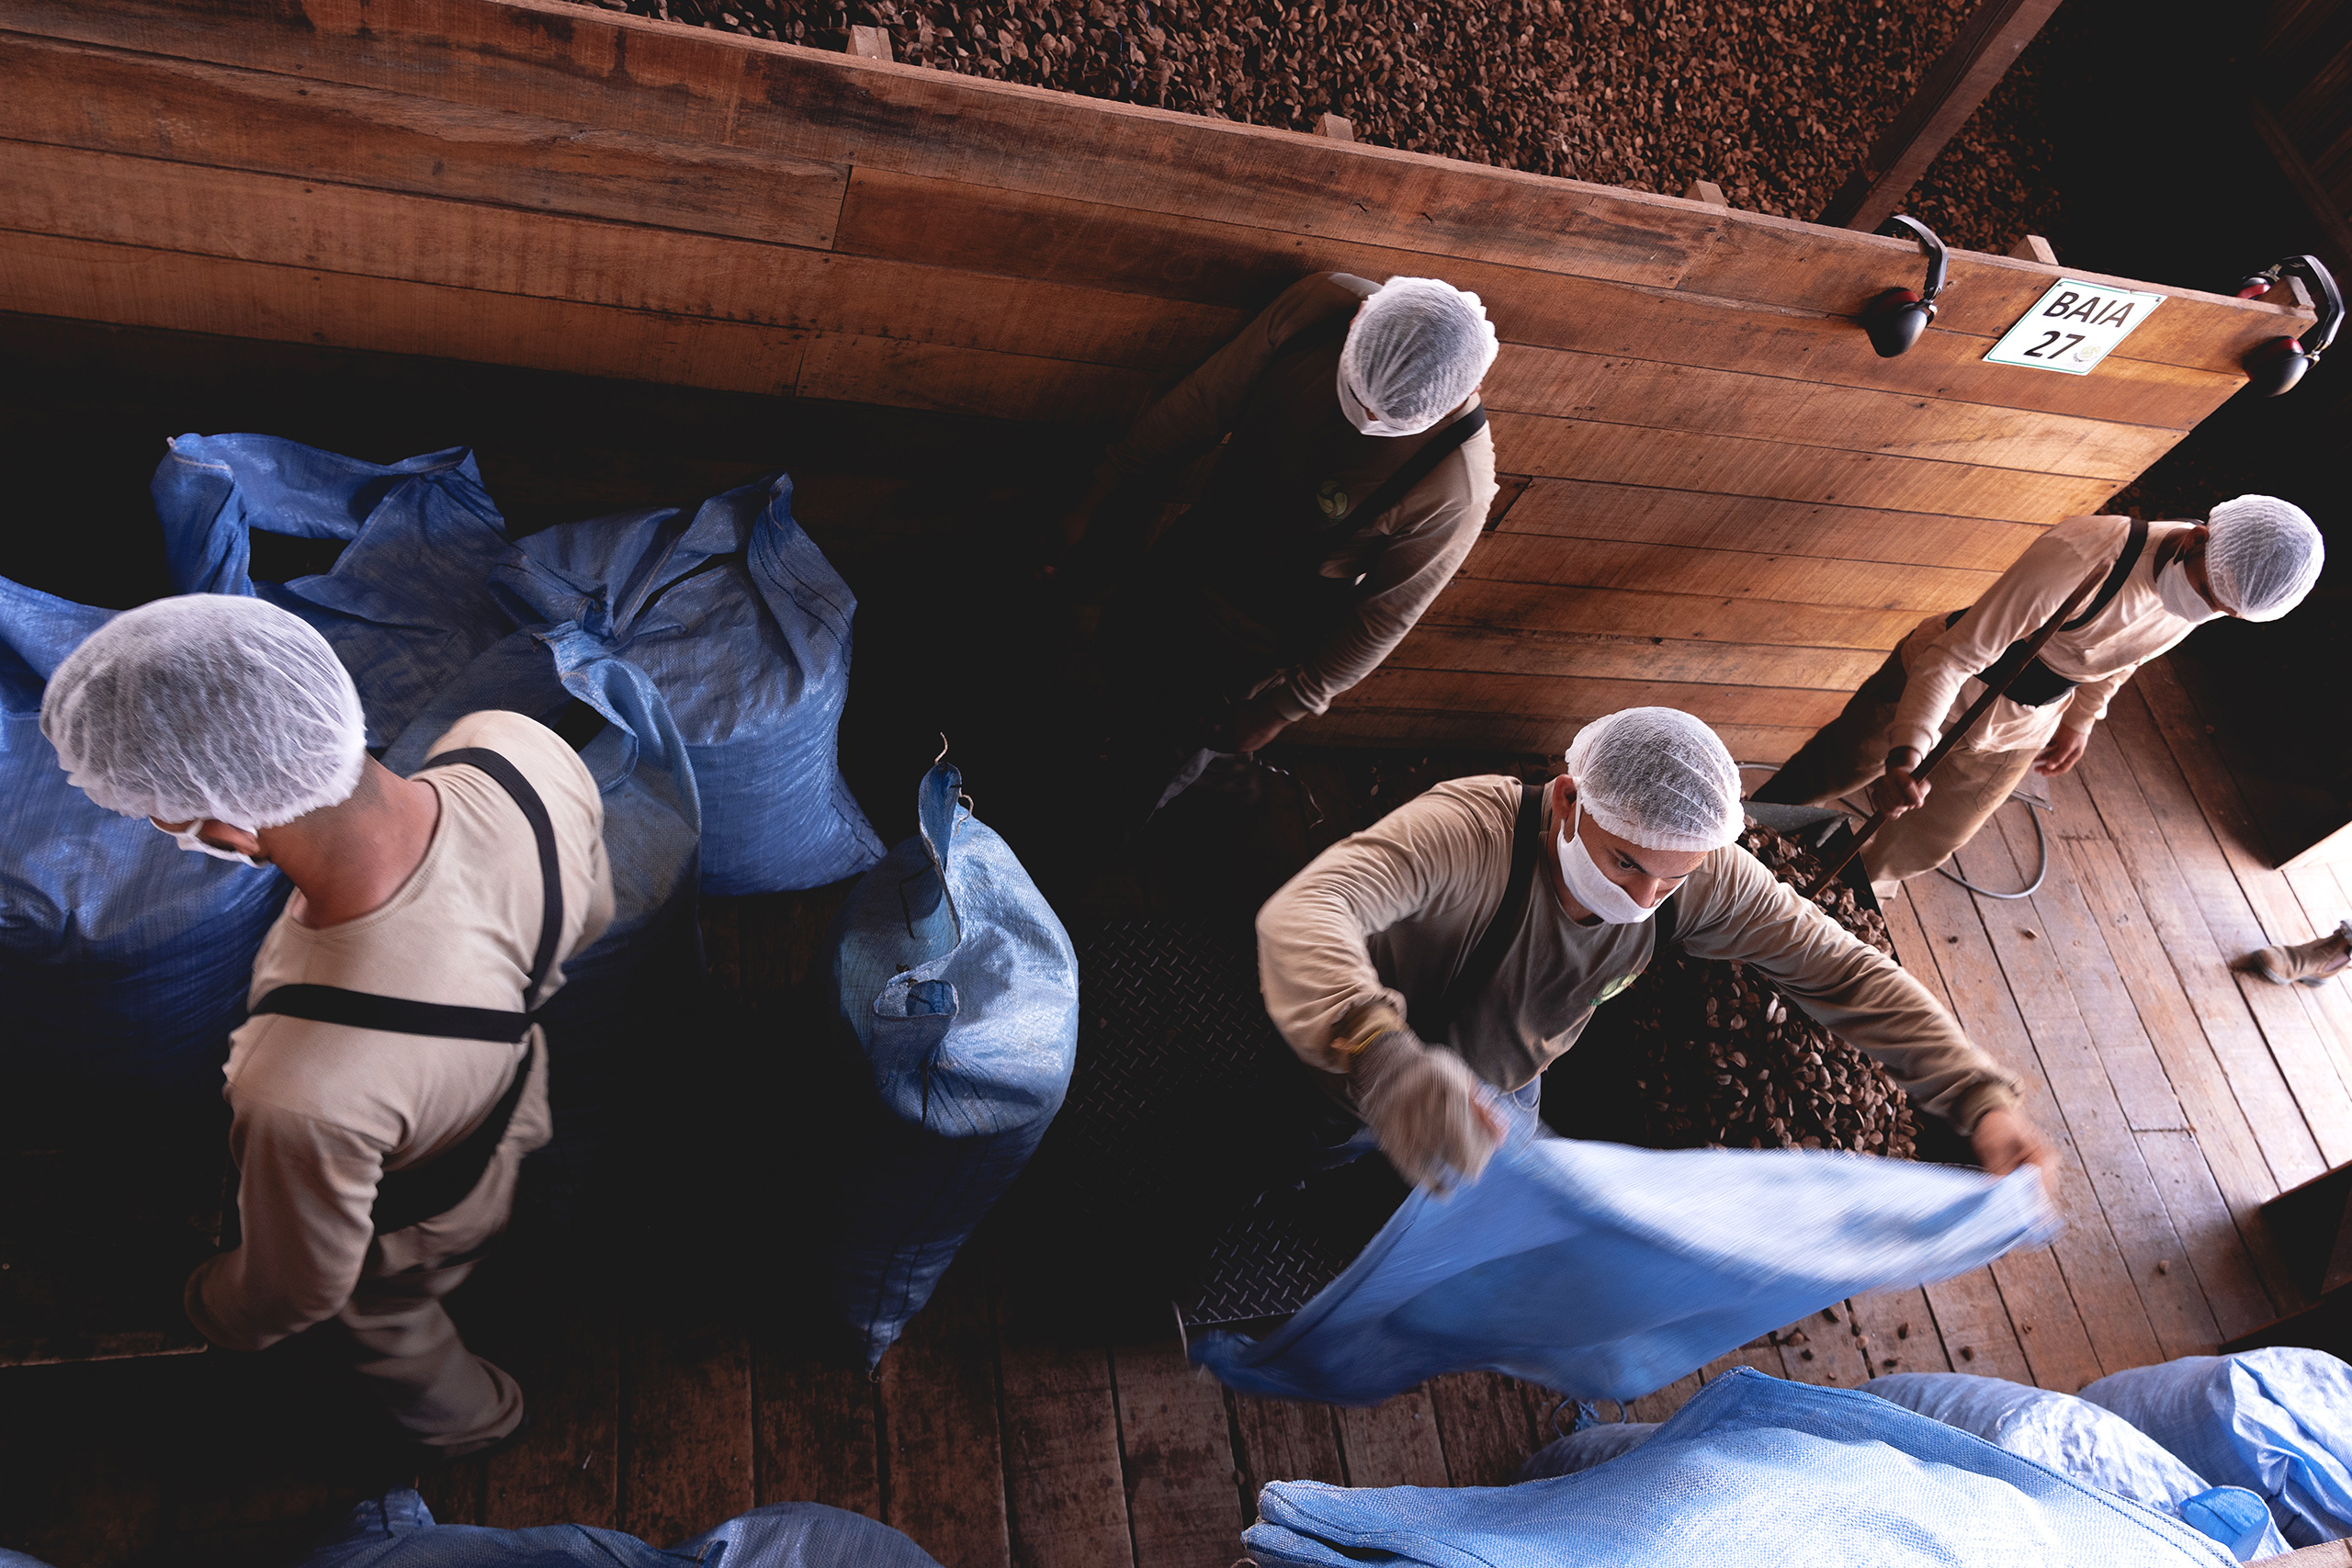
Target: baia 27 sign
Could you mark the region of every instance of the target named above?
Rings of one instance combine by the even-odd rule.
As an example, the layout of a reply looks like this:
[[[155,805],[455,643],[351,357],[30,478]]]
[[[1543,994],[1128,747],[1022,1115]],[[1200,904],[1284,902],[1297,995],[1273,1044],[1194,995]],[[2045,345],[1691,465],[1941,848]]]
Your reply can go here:
[[[2055,284],[2005,333],[1984,357],[1988,362],[2052,370],[2075,375],[2087,374],[2161,303],[2164,296],[2064,278]]]

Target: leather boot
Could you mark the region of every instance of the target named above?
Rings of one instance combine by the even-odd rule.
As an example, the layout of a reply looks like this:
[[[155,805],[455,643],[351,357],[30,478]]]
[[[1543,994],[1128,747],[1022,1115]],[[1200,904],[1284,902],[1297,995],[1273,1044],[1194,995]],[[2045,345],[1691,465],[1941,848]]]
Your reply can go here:
[[[2299,984],[2316,987],[2352,967],[2352,919],[2347,919],[2333,933],[2301,944],[2267,946],[2245,956],[2243,966],[2275,984]]]

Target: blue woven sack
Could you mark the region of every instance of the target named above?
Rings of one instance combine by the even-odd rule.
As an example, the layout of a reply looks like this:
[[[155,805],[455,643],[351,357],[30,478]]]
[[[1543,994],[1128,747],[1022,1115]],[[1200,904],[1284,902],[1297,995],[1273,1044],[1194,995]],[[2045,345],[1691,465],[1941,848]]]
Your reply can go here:
[[[1058,919],[1004,841],[961,807],[959,772],[943,764],[928,772],[919,789],[918,835],[899,845],[853,889],[838,923],[832,969],[836,1004],[864,1055],[877,1101],[879,1125],[846,1174],[842,1231],[832,1270],[837,1305],[875,1364],[922,1305],[965,1241],[1024,1167],[1062,1102],[1075,1062],[1079,986],[1074,948]]]
[[[114,612],[75,604],[0,579],[0,839],[9,849],[0,860],[0,994],[6,998],[7,1027],[0,1032],[0,1100],[51,1121],[66,1105],[103,1106],[109,1116],[138,1106],[166,1110],[218,1095],[229,1034],[243,1021],[254,955],[291,888],[282,874],[184,851],[147,822],[103,809],[73,785],[38,723],[43,692],[56,667]]]
[[[1502,1488],[1339,1488],[1310,1482],[1272,1483],[1260,1494],[1260,1520],[1242,1539],[1260,1568],[1779,1568],[1849,1562],[1880,1568],[2233,1568],[2222,1546],[2177,1520],[2117,1497],[1865,1393],[1775,1380],[1742,1367],[1710,1383],[1638,1448],[1584,1472]]]
[[[688,749],[704,813],[703,888],[715,896],[745,895],[822,886],[860,873],[879,859],[883,849],[839,773],[835,740],[848,687],[854,596],[790,513],[790,479],[780,473],[707,500],[690,515],[676,508],[628,513],[545,529],[518,541],[492,578],[520,622],[576,623],[645,671],[665,697]]]
[[[1864,1391],[1984,1438],[2007,1450],[2151,1508],[2173,1515],[2229,1547],[2241,1561],[2285,1553],[2289,1549],[2275,1529],[2262,1499],[2237,1486],[2217,1487],[2119,1416],[2082,1398],[1991,1377],[1948,1373],[1898,1373],[1872,1379]]]
[[[318,629],[355,677],[368,721],[367,744],[375,750],[390,745],[478,652],[514,629],[490,590],[489,572],[509,547],[503,517],[482,486],[470,451],[457,447],[385,466],[334,455],[277,437],[240,434],[211,436],[183,435],[172,441],[150,484],[175,591],[257,596],[289,611]],[[284,536],[349,541],[330,571],[277,584],[250,577],[251,530]]]
[[[2199,1473],[2217,1483],[2244,1487],[2264,1497],[2283,1538],[2298,1549],[2352,1536],[2352,1365],[2322,1350],[2277,1347],[2222,1357],[2189,1357],[2113,1374],[2084,1387],[2080,1396],[2125,1418]]]
[[[2031,1169],[1996,1180],[1974,1172],[1824,1151],[1702,1149],[1658,1151],[1545,1136],[1528,1110],[1498,1096],[1488,1106],[1510,1130],[1482,1177],[1442,1199],[1418,1189],[1345,1271],[1264,1341],[1225,1332],[1194,1340],[1191,1358],[1240,1393],[1368,1406],[1446,1371],[1493,1369],[1584,1399],[1629,1399],[1652,1392],[1758,1336],[1859,1292],[1939,1281],[2055,1235],[2058,1221]],[[1755,1215],[1782,1216],[1758,1228]]]
[[[335,1536],[314,1549],[297,1568],[684,1568],[691,1563],[711,1568],[939,1568],[939,1564],[904,1534],[868,1517],[815,1503],[776,1503],[738,1516],[667,1550],[657,1550],[634,1536],[579,1524],[514,1529],[437,1524],[417,1492],[402,1489],[355,1506]]]

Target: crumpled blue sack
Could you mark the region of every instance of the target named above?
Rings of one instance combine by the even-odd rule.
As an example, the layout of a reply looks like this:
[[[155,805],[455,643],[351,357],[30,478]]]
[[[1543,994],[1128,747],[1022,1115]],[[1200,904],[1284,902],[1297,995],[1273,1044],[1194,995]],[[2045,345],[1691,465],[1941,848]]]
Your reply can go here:
[[[2217,1487],[2120,1416],[2082,1398],[1987,1376],[1948,1373],[1895,1373],[1870,1380],[1863,1390],[1994,1443],[1998,1447],[2145,1506],[2176,1516],[2230,1548],[2241,1562],[2290,1550],[2275,1530],[2262,1499],[2239,1486]]]
[[[356,1505],[334,1537],[312,1551],[296,1568],[675,1568],[683,1563],[703,1568],[939,1568],[937,1562],[905,1535],[871,1518],[815,1503],[777,1503],[742,1514],[668,1550],[657,1550],[632,1535],[575,1524],[514,1529],[436,1524],[417,1492],[403,1489]]]
[[[38,721],[45,683],[66,657],[115,613],[70,603],[0,578],[0,839],[9,849],[0,860],[0,994],[6,998],[7,1027],[0,1032],[0,1097],[51,1121],[67,1105],[103,1105],[110,1116],[141,1106],[165,1110],[218,1095],[229,1034],[243,1021],[254,955],[291,889],[282,874],[184,851],[148,822],[103,809],[73,785]]]
[[[1580,1420],[1574,1430],[1545,1445],[1525,1461],[1517,1479],[1523,1483],[1582,1472],[1631,1451],[1656,1433],[1660,1424],[1625,1421],[1601,1421],[1588,1425]]]
[[[1531,1111],[1498,1096],[1487,1103],[1509,1131],[1481,1179],[1442,1199],[1418,1188],[1350,1267],[1265,1341],[1221,1332],[1193,1341],[1191,1359],[1240,1393],[1370,1406],[1442,1373],[1492,1369],[1583,1399],[1629,1399],[1652,1392],[1758,1336],[1859,1292],[1939,1281],[2055,1235],[2059,1221],[2030,1168],[1997,1179],[1970,1171],[1825,1151],[1702,1149],[1658,1151],[1557,1138],[1543,1132]]]
[[[2179,1521],[2111,1495],[1862,1392],[1815,1387],[1738,1369],[1707,1385],[1650,1438],[1627,1454],[1579,1473],[1499,1488],[1342,1489],[1311,1482],[1272,1483],[1260,1493],[1260,1520],[1242,1539],[1260,1568],[1617,1568],[1637,1562],[1647,1568],[1813,1568],[1821,1563],[1868,1563],[1873,1568],[2114,1568],[2118,1565],[2232,1568],[2229,1552]]]
[[[960,1247],[1029,1160],[1063,1100],[1074,1066],[1079,1008],[1076,953],[1061,923],[1005,842],[961,807],[959,771],[939,764],[919,786],[918,835],[899,844],[854,888],[837,925],[832,973],[837,1007],[867,1060],[881,1125],[845,1175],[841,1232],[831,1271],[840,1313],[864,1341],[873,1366],[921,1308]]]
[[[2081,1397],[2121,1416],[2195,1471],[2217,1483],[2244,1487],[2264,1497],[2282,1536],[2298,1549],[2352,1536],[2352,1365],[2324,1351],[2277,1346],[2224,1357],[2190,1357],[2109,1375],[2082,1389]]]
[[[705,501],[690,516],[676,507],[617,514],[545,529],[516,542],[492,577],[521,622],[577,623],[646,672],[664,695],[682,734],[700,792],[704,820],[703,890],[719,897],[820,886],[863,872],[882,856],[883,849],[837,767],[837,730],[848,689],[854,595],[790,513],[790,478],[779,473]]]
[[[265,434],[235,434],[174,438],[150,485],[164,536],[167,567],[175,591],[262,597],[318,628],[354,676],[363,700],[370,750],[390,744],[476,654],[514,629],[491,592],[489,572],[510,547],[503,516],[483,488],[471,452],[457,447],[388,465],[375,465]],[[252,529],[285,536],[350,541],[329,572],[274,584],[249,575]]]

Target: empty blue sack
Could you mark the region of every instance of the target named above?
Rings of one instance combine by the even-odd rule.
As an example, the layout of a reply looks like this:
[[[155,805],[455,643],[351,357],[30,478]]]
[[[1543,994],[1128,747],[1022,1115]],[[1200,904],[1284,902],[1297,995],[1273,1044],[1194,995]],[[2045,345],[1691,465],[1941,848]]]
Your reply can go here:
[[[836,735],[848,688],[854,595],[791,515],[791,480],[779,473],[707,500],[690,515],[676,508],[628,513],[541,530],[518,541],[493,576],[520,622],[575,623],[645,671],[665,698],[684,741],[700,793],[704,821],[703,888],[715,896],[744,895],[820,886],[863,872],[882,855],[882,846],[839,773]]]
[[[1260,1493],[1260,1520],[1242,1539],[1260,1568],[1621,1568],[1815,1567],[1829,1562],[1881,1568],[2113,1568],[2118,1565],[2232,1568],[2234,1559],[2217,1543],[2185,1525],[1866,1393],[1786,1382],[1740,1368],[1707,1385],[1645,1443],[1585,1472],[1507,1487],[1344,1489],[1309,1482],[1272,1483]]]
[[[2196,1472],[2215,1483],[2243,1487],[2264,1497],[2285,1540],[2299,1548],[2352,1536],[2352,1365],[2324,1351],[2277,1346],[2224,1357],[2191,1357],[2112,1374],[2083,1388],[2081,1397],[2122,1416]]]
[[[1347,1270],[1264,1341],[1226,1332],[1201,1336],[1191,1358],[1240,1393],[1352,1405],[1374,1404],[1438,1374],[1476,1369],[1498,1371],[1582,1399],[1629,1399],[1650,1393],[1758,1336],[1854,1294],[1943,1280],[2055,1235],[2058,1220],[2030,1168],[1996,1179],[1973,1171],[1824,1151],[1702,1149],[1658,1151],[1551,1137],[1524,1109],[1498,1096],[1488,1106],[1510,1130],[1482,1178],[1442,1199],[1418,1188]]]
[[[963,807],[958,770],[940,764],[920,784],[917,836],[899,844],[852,890],[837,929],[832,971],[836,1005],[864,1055],[875,1095],[876,1130],[846,1170],[832,1279],[836,1304],[874,1365],[920,1309],[963,1244],[1027,1163],[1063,1100],[1074,1065],[1078,1022],[1078,961],[1065,930],[1006,843]]]
[[[142,1107],[166,1110],[218,1096],[229,1035],[243,1020],[254,955],[291,889],[282,874],[184,851],[149,823],[99,807],[72,784],[38,721],[45,683],[66,657],[115,613],[63,601],[0,578],[0,840],[10,847],[0,862],[0,995],[6,997],[7,1028],[0,1032],[0,1099],[51,1122],[67,1105],[102,1106],[107,1116]]]

